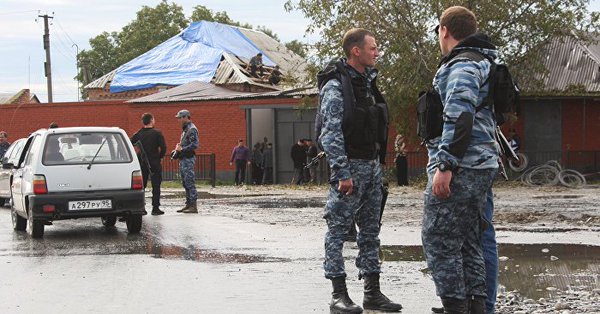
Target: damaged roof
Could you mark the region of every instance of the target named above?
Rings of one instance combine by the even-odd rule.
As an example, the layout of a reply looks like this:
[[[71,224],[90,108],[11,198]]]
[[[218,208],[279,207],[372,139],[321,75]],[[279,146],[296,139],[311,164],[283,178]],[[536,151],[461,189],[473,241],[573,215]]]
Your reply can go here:
[[[259,52],[263,54],[263,60],[267,74],[271,68],[278,64],[285,79],[282,83],[288,87],[304,79],[306,75],[306,61],[288,49],[281,43],[262,32],[232,26],[213,22],[202,21],[193,23],[179,34],[96,80],[86,85],[85,88],[103,88],[110,82],[110,92],[120,92],[147,88],[159,85],[166,85],[177,86],[193,81],[212,82],[216,84],[250,84],[273,90],[279,90],[280,88],[272,86],[261,79],[251,77],[245,69],[249,60]]]
[[[594,43],[589,44],[585,44],[573,38],[555,38],[548,45],[545,66],[548,71],[543,78],[544,91],[565,91],[575,86],[582,87],[585,89],[585,93],[596,93],[600,92],[600,41],[600,36],[596,36]]]
[[[283,91],[263,92],[259,93],[253,92],[246,92],[236,91],[210,83],[195,81],[162,92],[128,101],[130,103],[165,102],[205,101],[206,100],[232,100],[258,98],[291,98],[316,95],[318,92],[316,88],[308,89],[292,89]]]

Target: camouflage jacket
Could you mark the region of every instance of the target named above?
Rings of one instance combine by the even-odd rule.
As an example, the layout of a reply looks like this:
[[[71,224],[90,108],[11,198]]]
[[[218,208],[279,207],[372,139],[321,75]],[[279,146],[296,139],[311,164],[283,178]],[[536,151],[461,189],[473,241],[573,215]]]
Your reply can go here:
[[[180,143],[182,148],[182,152],[191,152],[199,147],[199,140],[198,131],[195,125],[191,121],[183,126],[183,131],[181,136]]]
[[[444,122],[442,135],[434,139],[427,145],[429,156],[428,171],[433,171],[440,161],[445,161],[454,166],[473,169],[489,169],[498,167],[498,151],[494,135],[496,123],[492,107],[486,106],[477,111],[477,107],[481,106],[484,99],[488,95],[489,84],[487,84],[491,63],[486,58],[478,62],[465,58],[457,57],[451,61],[440,66],[433,80],[433,87],[440,95],[443,106]],[[495,47],[489,43],[487,36],[482,34],[476,34],[460,42],[453,51],[466,49],[478,51],[495,59],[497,55]]]

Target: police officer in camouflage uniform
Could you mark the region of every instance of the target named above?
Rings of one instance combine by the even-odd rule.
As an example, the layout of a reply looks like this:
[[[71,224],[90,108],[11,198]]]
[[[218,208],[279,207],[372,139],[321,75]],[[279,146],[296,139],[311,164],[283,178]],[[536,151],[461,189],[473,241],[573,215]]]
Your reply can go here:
[[[491,64],[485,56],[495,60],[497,52],[487,36],[477,32],[476,16],[466,8],[455,6],[444,10],[437,28],[443,59],[433,81],[434,90],[439,94],[443,104],[444,118],[442,135],[430,141],[427,146],[429,155],[428,172],[428,183],[426,189],[422,233],[423,246],[428,266],[432,273],[437,293],[443,301],[444,313],[462,313],[485,314],[486,282],[486,271],[483,258],[481,237],[485,224],[483,217],[487,202],[487,195],[498,169],[498,152],[494,137],[496,122],[492,107],[482,103],[488,92],[488,80]],[[478,60],[466,57],[465,51],[475,51],[481,56]]]
[[[197,192],[195,184],[195,151],[199,146],[199,140],[198,131],[196,127],[191,121],[190,111],[184,109],[179,111],[176,116],[176,117],[181,124],[183,130],[180,141],[176,146],[176,151],[180,153],[179,162],[180,173],[186,194],[186,206],[176,212],[191,213],[198,213],[197,206]]]
[[[324,213],[328,228],[325,238],[325,259],[324,263],[325,277],[332,280],[333,290],[330,306],[331,313],[361,313],[363,309],[351,300],[347,292],[345,278],[344,259],[342,253],[343,245],[354,217],[359,227],[357,242],[359,249],[356,264],[359,270],[359,279],[364,278],[364,291],[363,308],[390,311],[400,311],[402,306],[389,300],[380,290],[379,277],[381,270],[378,256],[380,241],[378,237],[380,230],[379,220],[382,197],[382,165],[387,139],[387,106],[376,86],[375,81],[378,71],[373,68],[379,54],[375,39],[372,33],[364,29],[355,28],[348,31],[343,37],[343,48],[347,58],[339,60],[334,71],[323,71],[319,74],[321,103],[318,114],[322,117],[322,130],[319,136],[319,141],[328,157],[328,161],[331,168],[330,189]],[[345,95],[354,95],[350,99],[351,105],[343,99]]]

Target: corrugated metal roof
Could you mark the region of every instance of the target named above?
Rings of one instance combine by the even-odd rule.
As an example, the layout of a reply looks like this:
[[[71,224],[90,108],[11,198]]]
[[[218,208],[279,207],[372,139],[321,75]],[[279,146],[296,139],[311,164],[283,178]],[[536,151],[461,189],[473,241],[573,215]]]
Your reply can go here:
[[[2,92],[0,92],[0,104],[10,104],[14,102],[17,99],[25,92],[28,91],[25,89],[23,89],[16,93]]]
[[[283,44],[262,32],[243,28],[238,29],[247,37],[262,51],[266,54],[268,58],[272,60],[279,65],[284,76],[292,79],[287,81],[301,82],[305,79],[307,74],[306,69],[306,60],[291,51]]]
[[[97,88],[104,88],[108,82],[109,84],[113,79],[116,73],[116,69],[95,80],[85,86],[84,88],[88,89]]]
[[[584,87],[586,92],[600,92],[600,44],[584,45],[572,38],[561,39],[556,38],[551,41],[547,49],[547,57],[544,64],[549,71],[543,80],[543,86],[546,91],[564,91],[572,86],[579,85]]]
[[[224,52],[223,55],[223,59],[219,65],[215,74],[215,76],[212,82],[216,84],[225,84],[229,83],[234,84],[249,83],[253,82],[245,75],[241,72],[241,68],[239,64],[239,59],[233,57],[228,53]]]
[[[9,102],[9,100],[11,100],[14,95],[14,93],[2,92],[0,92],[0,104],[5,104]]]
[[[291,90],[257,93],[234,91],[211,83],[207,83],[198,81],[194,81],[159,93],[131,100],[127,102],[134,103],[159,102],[172,102],[193,101],[216,100],[240,99],[261,98],[274,98],[278,97],[285,98],[316,95],[317,89],[303,90],[293,89]]]

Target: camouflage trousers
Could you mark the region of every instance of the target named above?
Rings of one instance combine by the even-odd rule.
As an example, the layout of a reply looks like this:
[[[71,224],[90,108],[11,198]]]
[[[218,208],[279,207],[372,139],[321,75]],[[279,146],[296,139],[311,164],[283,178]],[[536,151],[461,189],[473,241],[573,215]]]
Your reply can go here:
[[[196,202],[197,198],[197,192],[195,184],[195,156],[190,158],[183,158],[179,160],[179,168],[183,186],[185,190],[186,194],[186,205]]]
[[[325,256],[324,265],[325,277],[329,279],[346,276],[343,255],[343,245],[354,217],[359,228],[357,240],[359,251],[356,261],[356,265],[359,270],[359,278],[372,274],[380,273],[380,264],[378,255],[380,244],[379,236],[380,228],[379,222],[382,193],[381,189],[382,181],[382,169],[380,163],[376,160],[371,161],[365,160],[349,160],[353,184],[353,191],[351,195],[343,195],[337,189],[338,181],[331,182],[329,194],[324,212],[324,218],[327,222],[328,230],[325,236]]]
[[[434,172],[430,172],[425,193],[425,202],[422,229],[422,242],[428,266],[431,271],[436,288],[437,295],[443,298],[451,298],[464,299],[468,296],[486,296],[486,273],[482,249],[482,232],[484,225],[483,214],[486,208],[487,201],[486,197],[497,171],[496,169],[484,169],[480,170],[459,168],[453,175],[450,186],[451,196],[446,199],[439,199],[432,195],[432,183]]]

